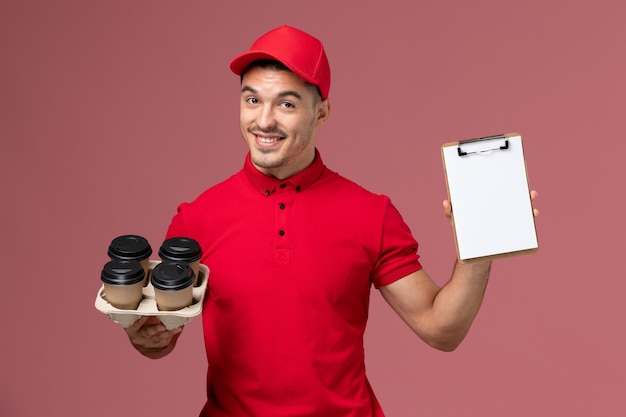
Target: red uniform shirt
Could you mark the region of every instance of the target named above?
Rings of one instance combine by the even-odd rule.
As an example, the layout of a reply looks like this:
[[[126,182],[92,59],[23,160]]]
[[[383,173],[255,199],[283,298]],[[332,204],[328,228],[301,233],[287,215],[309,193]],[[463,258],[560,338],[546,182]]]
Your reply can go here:
[[[384,416],[365,376],[363,337],[367,319],[371,285],[381,287],[420,269],[416,241],[388,197],[374,194],[328,169],[317,154],[313,165],[284,181],[266,176],[254,167],[248,154],[243,170],[201,194],[194,202],[180,204],[166,237],[184,236],[196,239],[203,249],[202,262],[211,270],[202,316],[208,365],[207,384],[208,400],[202,415],[211,417],[232,416],[277,417],[281,416],[366,417]]]

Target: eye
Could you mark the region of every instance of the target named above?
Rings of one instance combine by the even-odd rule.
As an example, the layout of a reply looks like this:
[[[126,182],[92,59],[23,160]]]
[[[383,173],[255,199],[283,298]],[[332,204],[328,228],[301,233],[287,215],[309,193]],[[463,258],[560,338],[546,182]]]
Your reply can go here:
[[[286,109],[291,109],[295,108],[294,104],[290,102],[286,101],[280,103],[280,106]]]
[[[258,104],[258,102],[259,102],[257,98],[253,97],[250,97],[246,99],[246,102],[250,104]]]

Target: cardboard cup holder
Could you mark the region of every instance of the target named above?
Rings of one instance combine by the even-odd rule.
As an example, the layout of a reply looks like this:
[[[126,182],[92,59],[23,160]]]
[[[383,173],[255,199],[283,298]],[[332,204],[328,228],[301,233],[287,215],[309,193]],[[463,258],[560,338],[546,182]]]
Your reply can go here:
[[[142,299],[136,310],[125,310],[116,308],[106,301],[103,284],[99,290],[95,302],[95,306],[97,310],[105,314],[110,319],[125,328],[130,326],[143,316],[157,316],[167,329],[171,330],[189,322],[196,316],[201,313],[208,281],[209,273],[209,269],[204,264],[200,264],[200,270],[197,283],[193,290],[193,300],[191,305],[182,309],[173,311],[164,311],[158,310],[155,298],[154,288],[150,282],[142,290]],[[162,261],[150,260],[148,276],[149,278],[155,266]]]

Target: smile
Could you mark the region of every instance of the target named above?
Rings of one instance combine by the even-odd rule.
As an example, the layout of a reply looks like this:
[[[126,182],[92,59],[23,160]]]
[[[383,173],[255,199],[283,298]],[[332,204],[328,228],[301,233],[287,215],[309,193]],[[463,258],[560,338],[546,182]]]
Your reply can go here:
[[[259,142],[266,144],[269,144],[277,142],[283,138],[274,137],[272,138],[257,136],[256,137]]]

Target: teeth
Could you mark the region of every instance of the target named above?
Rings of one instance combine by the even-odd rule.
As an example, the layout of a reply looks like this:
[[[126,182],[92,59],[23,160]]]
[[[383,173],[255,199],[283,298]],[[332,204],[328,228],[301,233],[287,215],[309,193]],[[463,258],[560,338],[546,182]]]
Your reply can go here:
[[[276,138],[268,138],[257,136],[260,142],[268,144],[271,143],[277,142],[279,140]]]

